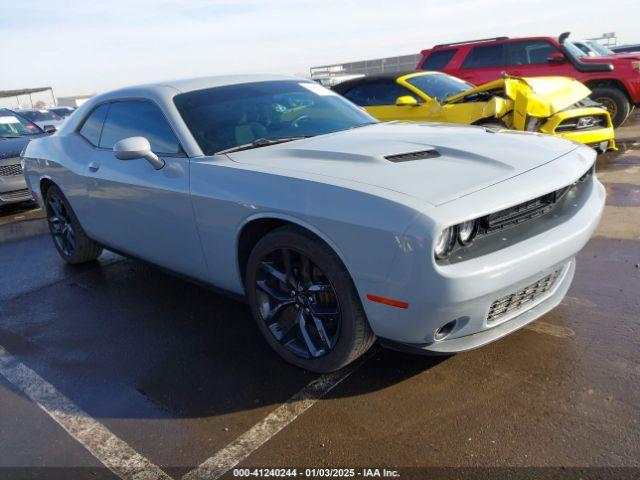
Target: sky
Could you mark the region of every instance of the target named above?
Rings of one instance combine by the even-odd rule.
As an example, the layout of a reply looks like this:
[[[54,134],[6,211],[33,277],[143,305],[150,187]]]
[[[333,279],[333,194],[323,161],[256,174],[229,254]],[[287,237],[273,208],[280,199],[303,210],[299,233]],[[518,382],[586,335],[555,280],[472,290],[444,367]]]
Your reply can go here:
[[[640,43],[640,0],[541,0],[534,2],[495,0],[296,0],[0,0],[0,90],[52,85],[57,96],[98,93],[118,87],[146,82],[211,75],[241,73],[275,73],[307,76],[311,66],[415,53],[436,43],[494,36],[556,35],[570,30],[573,38],[595,37],[604,32],[615,32],[622,43]]]

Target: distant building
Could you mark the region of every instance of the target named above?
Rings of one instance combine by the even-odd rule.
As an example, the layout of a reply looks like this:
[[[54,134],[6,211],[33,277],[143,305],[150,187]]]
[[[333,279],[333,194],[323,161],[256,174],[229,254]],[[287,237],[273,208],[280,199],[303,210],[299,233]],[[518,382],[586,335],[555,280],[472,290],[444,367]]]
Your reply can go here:
[[[390,72],[407,71],[415,69],[421,57],[420,54],[398,56],[360,61],[314,67],[310,68],[310,73],[311,79],[320,83],[326,86],[331,86],[345,80],[362,76]]]
[[[68,107],[77,108],[89,99],[96,95],[94,93],[89,95],[81,95],[62,97],[57,97],[57,106],[64,106]]]

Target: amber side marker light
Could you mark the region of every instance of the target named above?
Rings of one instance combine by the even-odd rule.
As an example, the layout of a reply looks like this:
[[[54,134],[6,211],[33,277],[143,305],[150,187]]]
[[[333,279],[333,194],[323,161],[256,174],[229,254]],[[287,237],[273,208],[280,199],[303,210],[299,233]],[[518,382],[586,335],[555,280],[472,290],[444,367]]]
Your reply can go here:
[[[366,296],[368,300],[375,302],[380,303],[391,306],[404,309],[408,308],[409,304],[408,303],[392,299],[382,297],[370,294],[367,294]]]

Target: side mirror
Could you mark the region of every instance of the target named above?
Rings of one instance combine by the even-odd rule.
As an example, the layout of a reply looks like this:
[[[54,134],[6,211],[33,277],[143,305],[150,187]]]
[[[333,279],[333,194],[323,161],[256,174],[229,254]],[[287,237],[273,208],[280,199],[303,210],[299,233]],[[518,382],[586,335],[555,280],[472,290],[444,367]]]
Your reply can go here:
[[[57,128],[55,126],[51,125],[44,125],[43,127],[43,131],[48,134],[52,134],[56,132],[57,130]]]
[[[152,152],[149,141],[143,137],[131,137],[118,141],[113,147],[114,156],[120,160],[133,160],[145,158],[157,171],[165,165],[165,162]]]
[[[396,101],[396,106],[417,106],[418,104],[417,100],[413,97],[409,95],[405,95],[407,96],[402,96],[397,98]]]
[[[566,61],[566,57],[563,53],[559,52],[554,52],[549,55],[546,59],[548,63],[556,63],[556,64],[565,62]]]

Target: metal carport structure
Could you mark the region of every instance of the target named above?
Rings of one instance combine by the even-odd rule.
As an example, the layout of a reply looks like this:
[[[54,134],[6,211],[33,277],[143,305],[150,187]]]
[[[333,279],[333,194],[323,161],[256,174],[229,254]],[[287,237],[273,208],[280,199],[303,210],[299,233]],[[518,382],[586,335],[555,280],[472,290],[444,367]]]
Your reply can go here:
[[[32,93],[37,93],[49,91],[51,92],[52,102],[54,106],[56,103],[56,99],[52,87],[38,87],[36,88],[30,88],[11,90],[0,90],[0,98],[8,98],[15,97],[19,105],[19,96],[26,95],[30,96],[29,97],[30,102],[32,109],[33,107]]]

